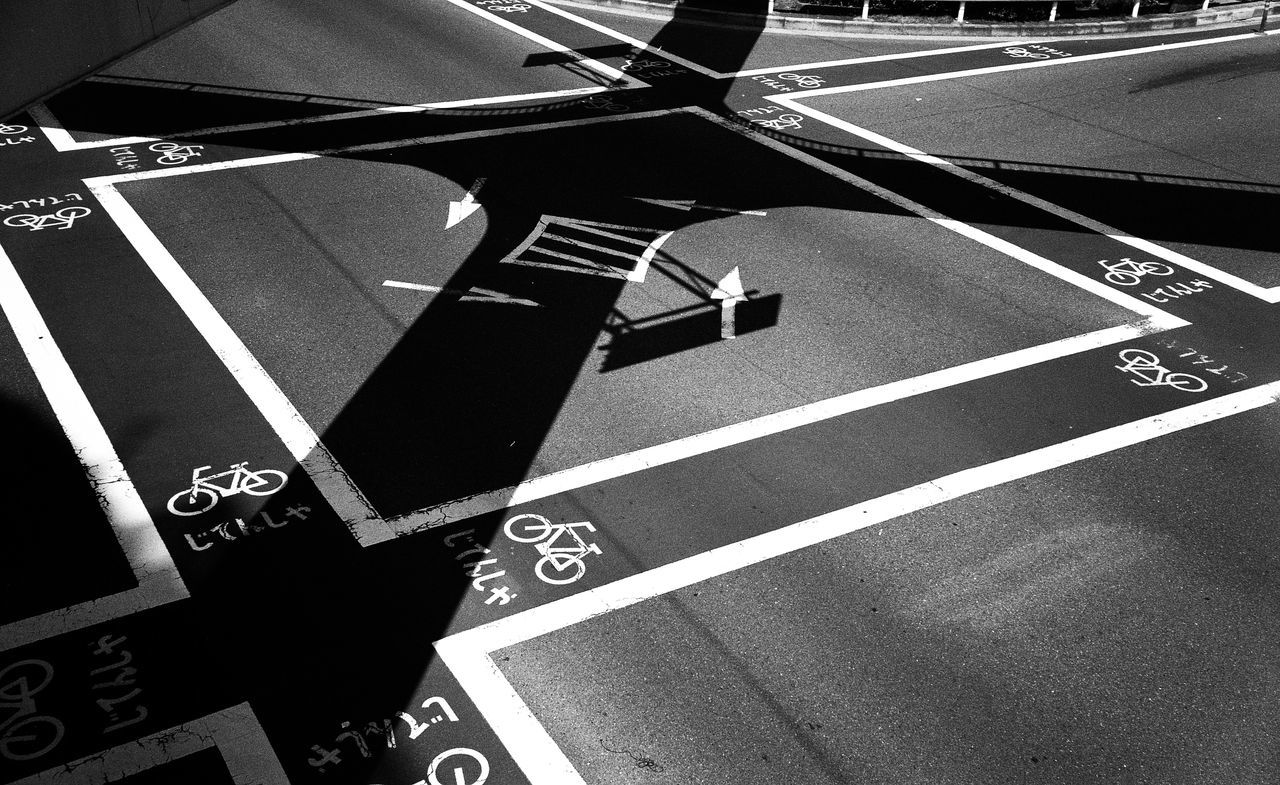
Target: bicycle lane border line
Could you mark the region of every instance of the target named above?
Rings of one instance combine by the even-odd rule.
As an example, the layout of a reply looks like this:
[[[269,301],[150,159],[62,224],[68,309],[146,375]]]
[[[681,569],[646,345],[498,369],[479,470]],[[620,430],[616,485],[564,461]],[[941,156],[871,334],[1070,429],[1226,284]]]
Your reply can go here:
[[[1117,228],[985,176],[942,158],[927,153],[819,110],[799,103],[800,96],[770,96],[769,101],[850,134],[946,172],[1036,208],[1098,234],[1215,280],[1244,294],[1270,304],[1280,303],[1280,287],[1266,288],[1173,250],[1132,235]]]
[[[1144,317],[1137,323],[1100,330],[843,395],[662,444],[534,478],[515,485],[387,519],[400,536],[553,495],[847,413],[1146,335],[1189,325],[1186,320],[986,232],[953,219],[773,139],[759,135],[699,108],[681,109],[751,139],[932,222]]]
[[[683,66],[705,76],[716,78],[724,78],[725,74],[678,55],[652,48],[645,42],[615,30],[605,25],[589,20],[540,0],[522,0],[520,1],[543,9],[548,12],[628,44],[654,56]]]
[[[576,51],[511,21],[464,0],[446,0],[451,4],[464,9],[499,26],[551,50],[574,56],[574,61],[616,81],[616,86],[632,87],[644,84],[631,78],[622,71],[590,58],[579,56]],[[536,6],[545,11],[551,11],[548,7],[533,0],[528,0],[528,4]]]
[[[449,636],[435,643],[437,651],[533,785],[585,782],[493,661],[493,652],[698,583],[976,492],[1274,403],[1280,395],[1280,382],[1274,382],[1174,410],[952,474],[662,566]]]
[[[502,508],[519,501],[529,501],[609,479],[873,405],[1141,336],[1186,325],[1186,321],[1006,242],[938,214],[779,142],[753,134],[704,110],[685,108],[580,120],[522,128],[515,132],[562,126],[651,117],[681,111],[694,114],[757,141],[918,214],[1110,300],[1144,317],[1142,321],[1030,348],[822,402],[577,467],[477,497],[452,502],[388,520],[380,518],[292,404],[114,186],[122,182],[316,158],[316,153],[293,153],[91,178],[84,180],[153,271],[188,314],[286,445],[302,464],[359,541],[364,547],[457,519],[455,504],[465,504],[466,517]],[[360,149],[416,144],[415,139],[355,148]]]
[[[52,336],[7,253],[0,246],[0,305],[45,395],[84,470],[137,581],[138,587],[0,626],[0,651],[5,651],[188,597],[189,593],[155,525],[106,432]]]
[[[944,48],[932,50],[875,55],[845,59],[801,63],[777,67],[763,67],[719,74],[723,78],[739,78],[793,71],[799,69],[808,69],[829,68],[901,60],[908,60],[1015,46],[1022,46],[1033,43],[1038,43],[1045,39],[1011,39],[1007,41]]]
[[[73,775],[80,781],[106,782],[141,773],[174,760],[206,749],[217,748],[237,785],[288,785],[289,781],[257,717],[248,703],[241,703],[210,715],[181,724],[15,781],[12,785],[60,785]]]

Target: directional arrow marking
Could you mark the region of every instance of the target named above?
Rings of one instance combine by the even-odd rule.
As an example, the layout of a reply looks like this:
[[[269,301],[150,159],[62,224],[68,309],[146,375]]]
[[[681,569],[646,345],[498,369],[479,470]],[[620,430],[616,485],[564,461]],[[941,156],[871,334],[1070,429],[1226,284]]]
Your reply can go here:
[[[741,282],[739,267],[735,267],[722,279],[710,295],[712,299],[721,300],[721,339],[736,339],[736,330],[735,311],[737,302],[746,301],[745,291]]]
[[[387,280],[382,285],[390,287],[454,295],[460,296],[460,302],[482,302],[504,304],[522,305],[536,307],[543,307],[540,303],[530,300],[516,297],[503,293],[478,287],[472,287],[468,290],[449,289],[435,286]]]
[[[451,201],[449,205],[449,211],[445,229],[451,228],[467,218],[482,206],[476,200],[476,196],[487,178],[477,178],[468,192],[460,201]]]

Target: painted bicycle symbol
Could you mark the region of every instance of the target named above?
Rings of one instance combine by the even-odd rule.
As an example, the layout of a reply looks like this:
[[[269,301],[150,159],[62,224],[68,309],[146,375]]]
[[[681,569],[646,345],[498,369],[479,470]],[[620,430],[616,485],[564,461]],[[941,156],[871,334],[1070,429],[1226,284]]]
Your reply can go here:
[[[157,162],[163,165],[174,165],[184,163],[189,157],[197,157],[202,154],[196,150],[202,150],[204,145],[182,145],[171,142],[158,142],[149,146],[150,151],[165,153],[157,158]]]
[[[613,112],[622,112],[627,110],[628,106],[614,101],[606,96],[600,95],[594,95],[582,100],[582,103],[590,108]]]
[[[792,73],[782,73],[777,77],[782,80],[796,82],[799,87],[806,88],[815,88],[820,86],[825,83],[824,79],[815,75],[803,75]]]
[[[1116,262],[1102,260],[1097,262],[1109,271],[1103,276],[1107,281],[1119,285],[1128,286],[1137,285],[1146,274],[1165,276],[1173,274],[1174,270],[1171,266],[1158,262],[1135,262],[1126,257]]]
[[[1200,377],[1190,374],[1171,371],[1161,364],[1159,357],[1153,353],[1138,348],[1127,348],[1119,352],[1119,358],[1126,364],[1114,366],[1118,370],[1138,377],[1129,381],[1141,387],[1162,386],[1170,386],[1178,390],[1188,392],[1201,392],[1208,388],[1208,383]]]
[[[29,659],[15,662],[0,671],[0,710],[7,710],[11,715],[0,724],[0,756],[7,760],[22,761],[35,759],[49,752],[61,741],[65,729],[60,720],[51,716],[38,714],[33,696],[48,686],[53,676],[53,666],[41,660]]]
[[[564,524],[553,524],[546,517],[535,514],[522,514],[513,517],[504,523],[504,531],[511,540],[524,543],[536,543],[535,548],[542,556],[534,567],[538,577],[545,582],[554,585],[563,585],[575,582],[584,575],[586,568],[582,558],[589,554],[603,555],[598,545],[585,542],[575,529],[583,529],[588,532],[597,531],[589,521]],[[572,545],[556,545],[562,540],[568,540]]]
[[[508,12],[506,13],[518,12],[523,13],[529,10],[530,6],[522,4],[517,4],[513,5],[488,6],[488,10],[498,12]]]
[[[802,116],[794,114],[784,114],[775,118],[769,119],[753,119],[751,122],[758,125],[775,130],[799,129],[801,126]]]
[[[7,217],[3,222],[6,226],[27,228],[31,231],[37,231],[47,228],[67,229],[78,219],[91,214],[91,209],[87,207],[73,206],[60,209],[53,213],[41,215],[31,214],[17,214]]]
[[[242,492],[254,496],[266,496],[276,493],[284,487],[288,479],[284,472],[272,469],[248,470],[247,461],[232,465],[228,470],[212,475],[201,476],[202,472],[213,467],[203,465],[192,472],[192,487],[179,492],[169,499],[167,506],[171,513],[181,516],[194,516],[210,510],[222,499]],[[224,485],[214,481],[225,478]]]
[[[621,70],[631,72],[655,68],[667,68],[671,67],[672,63],[660,60],[643,59],[641,60],[628,60],[624,62]]]
[[[20,125],[0,123],[0,135],[13,135],[27,133],[28,127]]]
[[[490,765],[484,755],[472,749],[466,748],[454,748],[445,751],[436,756],[428,767],[426,782],[432,785],[446,785],[437,777],[443,763],[451,758],[463,757],[468,758],[478,764],[479,769],[474,780],[468,780],[464,768],[455,765],[453,769],[453,782],[457,785],[482,785],[487,781],[490,771]]]
[[[1016,58],[1046,59],[1050,58],[1051,54],[1036,52],[1032,52],[1022,47],[1006,47],[1003,52],[1011,57]]]

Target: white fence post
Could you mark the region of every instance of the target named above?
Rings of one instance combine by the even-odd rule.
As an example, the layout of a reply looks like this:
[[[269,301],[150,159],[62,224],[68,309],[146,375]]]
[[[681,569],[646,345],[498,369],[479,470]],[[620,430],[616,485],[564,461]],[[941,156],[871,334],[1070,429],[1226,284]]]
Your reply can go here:
[[[865,20],[869,19],[870,0],[864,0],[863,2],[861,19]],[[1208,0],[1206,0],[1207,4]]]
[[[957,23],[963,23],[964,19],[965,9],[965,0],[960,0],[958,13],[957,18]]]
[[[1052,22],[1056,20],[1057,13],[1058,9],[1058,0],[1054,0],[1051,6],[1048,21]],[[1208,0],[1206,0],[1207,4]]]
[[[1139,14],[1139,8],[1141,0],[1134,0],[1131,17],[1136,18]]]

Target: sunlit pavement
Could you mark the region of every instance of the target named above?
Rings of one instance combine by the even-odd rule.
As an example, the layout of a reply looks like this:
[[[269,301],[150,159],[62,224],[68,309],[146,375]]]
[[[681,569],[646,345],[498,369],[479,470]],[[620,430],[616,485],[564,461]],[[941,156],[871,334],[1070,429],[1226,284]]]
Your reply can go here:
[[[241,1],[0,126],[0,398],[9,426],[4,474],[9,532],[0,633],[0,782],[492,784],[496,783],[1272,783],[1278,776],[1277,570],[1277,244],[1269,223],[1280,193],[1277,39],[1243,28],[1123,39],[951,42],[826,38],[645,21],[521,0]]]

